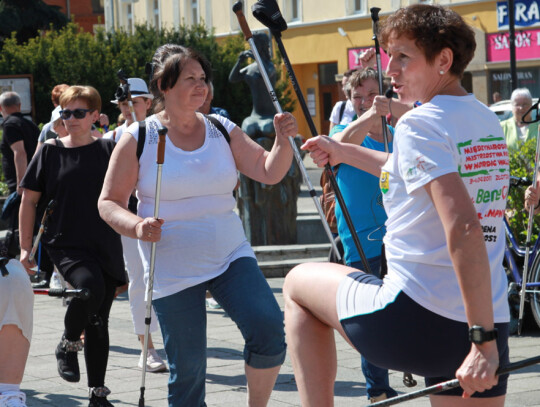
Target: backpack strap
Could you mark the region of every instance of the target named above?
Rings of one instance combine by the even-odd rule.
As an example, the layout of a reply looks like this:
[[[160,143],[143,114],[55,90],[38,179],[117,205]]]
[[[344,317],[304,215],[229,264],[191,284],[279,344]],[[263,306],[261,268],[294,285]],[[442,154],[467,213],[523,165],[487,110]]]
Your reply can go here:
[[[343,117],[343,116],[345,109],[346,105],[346,101],[342,101],[340,108],[339,117],[339,122],[336,124],[340,124]]]
[[[139,161],[142,154],[144,148],[146,135],[146,123],[144,119],[143,121],[139,121],[139,130],[137,144],[137,150],[136,152],[137,158]]]
[[[229,145],[230,143],[230,136],[226,129],[225,128],[221,123],[219,120],[212,116],[208,115],[204,115],[222,134],[226,140]]]

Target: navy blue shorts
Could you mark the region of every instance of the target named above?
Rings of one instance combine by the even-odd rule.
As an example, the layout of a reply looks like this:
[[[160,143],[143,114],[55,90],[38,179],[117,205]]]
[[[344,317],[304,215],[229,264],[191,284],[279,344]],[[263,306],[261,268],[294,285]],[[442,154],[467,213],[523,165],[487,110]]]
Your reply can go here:
[[[342,319],[341,324],[349,339],[360,353],[372,363],[383,368],[424,376],[427,387],[432,385],[455,378],[455,373],[470,351],[471,344],[468,338],[468,324],[443,317],[422,307],[401,291],[397,296],[382,307],[380,303],[373,311]],[[509,364],[508,323],[495,324],[498,331],[497,343],[501,365]],[[376,293],[375,286],[382,286],[382,280],[372,276],[367,276],[363,273],[350,273],[349,278],[361,280],[355,289],[360,290],[365,286],[367,295]],[[508,374],[499,376],[498,384],[491,389],[481,393],[474,393],[473,397],[487,398],[500,396],[506,394]],[[463,391],[460,387],[437,394],[461,396]],[[376,298],[372,303],[377,304]]]

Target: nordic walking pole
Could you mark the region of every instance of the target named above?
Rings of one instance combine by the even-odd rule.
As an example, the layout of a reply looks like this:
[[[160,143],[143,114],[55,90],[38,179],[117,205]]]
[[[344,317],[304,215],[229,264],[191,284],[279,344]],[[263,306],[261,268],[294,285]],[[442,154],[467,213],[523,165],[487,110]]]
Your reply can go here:
[[[525,248],[525,255],[520,294],[520,301],[518,323],[518,335],[521,335],[523,320],[526,291],[526,287],[528,279],[529,260],[534,213],[534,206],[530,206],[529,211],[527,233]],[[532,184],[535,188],[537,185],[537,173],[539,170],[540,134],[540,126],[538,130],[535,154],[535,163],[533,171],[533,179]],[[522,121],[526,123],[532,123],[540,120],[540,117],[533,121],[526,121],[525,118],[533,109],[537,109],[537,118],[538,116],[538,110],[539,102],[537,102],[522,116]]]
[[[38,232],[32,248],[28,258],[29,262],[33,262],[37,250],[42,236],[44,232],[48,218],[52,213],[56,205],[56,202],[53,198],[48,204],[44,212]]]
[[[132,100],[129,83],[125,74],[121,68],[117,73],[117,75],[122,85],[118,88],[115,97],[120,101],[127,100],[129,108],[132,118],[133,122],[137,122]]]
[[[242,2],[239,1],[233,5],[233,11],[236,15],[240,26],[245,37],[249,44],[258,66],[266,86],[275,108],[278,113],[283,113],[282,109],[259,54],[250,29],[242,10]],[[293,138],[289,136],[289,140],[295,157],[303,177],[304,183],[308,186],[309,192],[314,201],[322,221],[323,226],[332,246],[332,248],[338,260],[341,261],[341,256],[333,238],[332,233],[324,215],[322,208],[312,184],[307,174],[307,172],[295,142]]]
[[[381,9],[377,7],[372,7],[370,10],[372,19],[373,39],[375,43],[375,48],[377,68],[378,76],[379,90],[379,94],[383,96],[383,84],[382,67],[381,60],[380,47],[377,35],[378,35],[378,24],[379,18],[378,14]],[[388,131],[386,123],[385,117],[381,117],[384,143],[385,152],[389,153]]]
[[[147,292],[147,298],[145,322],[145,331],[143,351],[143,361],[141,385],[140,390],[139,407],[144,407],[145,405],[144,399],[145,387],[146,364],[148,349],[148,338],[150,333],[151,313],[152,305],[153,283],[156,252],[156,242],[152,242],[151,249],[150,265]],[[165,126],[158,130],[159,137],[157,151],[157,175],[155,195],[154,218],[158,220],[159,214],[160,196],[161,188],[162,166],[164,162],[166,135],[168,130]]]
[[[281,39],[281,31],[287,30],[287,25],[282,16],[275,0],[260,0],[252,6],[253,15],[264,25],[269,28],[276,41],[294,89],[313,138],[318,135],[316,128],[310,114],[302,92],[298,85],[295,74]],[[356,232],[355,228],[336,180],[333,172],[329,164],[325,164],[325,168],[326,174],[331,184],[338,202],[342,210],[343,215],[352,237],[353,241],[361,259],[365,272],[371,274],[371,269],[368,262]],[[321,208],[319,212],[324,223],[325,218]],[[320,209],[320,205],[316,208]]]
[[[412,400],[420,397],[434,394],[451,389],[459,387],[459,379],[453,379],[416,391],[371,404],[369,406],[380,407],[394,405],[406,401]],[[540,356],[535,356],[524,360],[508,364],[508,365],[499,367],[497,370],[496,375],[506,374],[526,367],[540,363]]]

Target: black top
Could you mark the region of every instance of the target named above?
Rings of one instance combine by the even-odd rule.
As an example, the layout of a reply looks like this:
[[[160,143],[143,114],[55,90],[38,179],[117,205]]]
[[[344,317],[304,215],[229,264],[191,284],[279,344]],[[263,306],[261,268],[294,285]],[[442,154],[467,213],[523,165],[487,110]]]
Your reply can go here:
[[[0,145],[0,152],[2,155],[2,163],[5,180],[10,192],[16,191],[17,185],[16,170],[14,160],[14,154],[10,146],[16,142],[23,141],[28,163],[31,159],[35,151],[40,131],[38,127],[32,122],[24,118],[23,114],[18,112],[9,115],[3,123],[3,136]]]
[[[114,140],[98,139],[90,144],[81,147],[65,148],[58,139],[56,145],[45,143],[30,164],[21,183],[21,187],[43,193],[40,201],[47,205],[53,198],[57,203],[47,222],[47,227],[42,237],[42,242],[47,249],[73,251],[83,251],[101,264],[107,273],[122,281],[125,277],[121,242],[120,237],[99,215],[97,204],[102,188],[110,157],[115,145]]]

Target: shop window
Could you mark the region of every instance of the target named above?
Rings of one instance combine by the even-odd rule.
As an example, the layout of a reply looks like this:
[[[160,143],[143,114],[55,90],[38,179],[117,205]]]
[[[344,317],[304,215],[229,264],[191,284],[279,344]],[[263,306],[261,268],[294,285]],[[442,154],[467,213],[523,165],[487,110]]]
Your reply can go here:
[[[134,24],[133,9],[133,5],[130,3],[126,5],[126,31],[130,33],[134,33]]]
[[[159,1],[161,0],[152,0],[153,2],[152,15],[153,13],[153,23],[156,30],[159,30],[161,26],[160,21],[160,12]]]
[[[190,2],[190,13],[191,23],[194,24],[198,24],[199,22],[199,0],[189,0]]]
[[[348,14],[366,14],[367,11],[366,0],[347,0],[346,7]]]
[[[300,21],[301,19],[301,0],[283,0],[284,2],[284,7],[283,7],[285,19],[289,22]]]
[[[240,30],[240,25],[239,27],[238,19],[235,13],[231,12],[230,15],[230,23],[231,31],[236,31]],[[233,7],[237,0],[230,0],[230,6],[229,8],[231,11]]]
[[[92,3],[92,9],[94,14],[103,14],[104,12],[104,0],[92,0],[91,5]]]
[[[489,82],[490,96],[495,92],[499,92],[501,96],[502,100],[510,99],[512,91],[510,80],[511,80],[511,74],[509,69],[505,70],[493,70],[489,71]],[[534,98],[540,97],[540,67],[531,67],[529,68],[518,68],[516,72],[517,74],[517,84],[516,88],[528,88]]]

